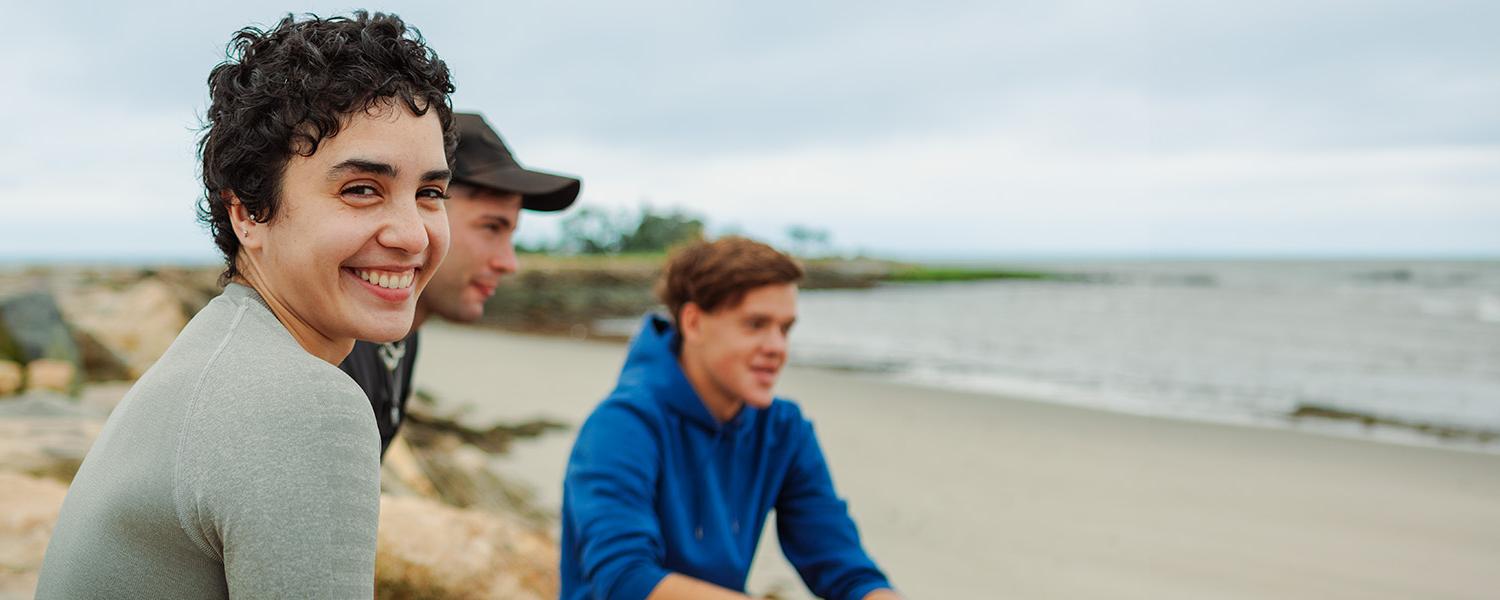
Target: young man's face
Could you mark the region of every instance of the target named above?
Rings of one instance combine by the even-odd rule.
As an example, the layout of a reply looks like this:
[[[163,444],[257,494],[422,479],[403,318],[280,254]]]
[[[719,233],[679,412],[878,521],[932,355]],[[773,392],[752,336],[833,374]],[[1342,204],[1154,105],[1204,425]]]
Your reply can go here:
[[[297,318],[330,339],[396,340],[405,336],[412,325],[417,298],[446,254],[449,234],[443,199],[449,176],[440,122],[434,110],[418,117],[398,103],[350,114],[338,135],[322,140],[313,156],[292,155],[284,170],[279,210],[268,224],[248,224],[252,231],[241,250],[253,262],[260,293],[273,297]]]
[[[519,224],[522,202],[522,195],[462,184],[456,184],[450,189],[452,197],[447,206],[452,242],[449,253],[420,300],[424,311],[437,314],[449,320],[460,322],[473,322],[483,315],[485,301],[493,294],[502,277],[515,273],[519,267],[513,244],[513,236]]]
[[[798,287],[794,284],[774,284],[755,288],[746,293],[739,304],[731,307],[723,306],[713,312],[703,312],[690,303],[682,312],[684,357],[697,363],[695,370],[706,374],[712,392],[731,401],[741,401],[758,408],[770,407],[773,397],[773,389],[787,358],[788,336],[797,316],[796,302]]]

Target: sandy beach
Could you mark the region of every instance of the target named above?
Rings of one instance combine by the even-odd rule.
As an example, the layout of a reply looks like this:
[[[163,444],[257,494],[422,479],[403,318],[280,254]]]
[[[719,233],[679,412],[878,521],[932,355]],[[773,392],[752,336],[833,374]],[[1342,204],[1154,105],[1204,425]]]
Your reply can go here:
[[[1008,398],[904,386],[853,373],[791,368],[784,374],[779,394],[796,400],[814,421],[841,494],[847,498],[869,550],[910,598],[1494,598],[1500,580],[1500,455],[1396,445],[1289,431],[1133,416]],[[437,323],[425,327],[416,385],[449,406],[469,405],[474,420],[550,418],[577,425],[610,388],[625,353],[619,344],[518,335]],[[537,502],[556,509],[572,431],[521,441],[499,465],[507,474],[535,486]],[[751,578],[750,591],[803,599],[807,594],[769,535],[765,537]]]

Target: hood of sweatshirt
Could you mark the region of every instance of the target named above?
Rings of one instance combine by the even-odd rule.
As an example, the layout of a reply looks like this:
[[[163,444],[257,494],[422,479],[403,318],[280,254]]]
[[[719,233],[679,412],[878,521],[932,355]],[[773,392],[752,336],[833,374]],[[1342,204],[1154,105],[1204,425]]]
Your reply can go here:
[[[669,318],[660,314],[652,313],[645,316],[640,327],[631,340],[626,360],[615,390],[615,397],[654,398],[686,421],[715,433],[740,430],[753,423],[759,410],[746,403],[735,417],[726,423],[719,422],[708,409],[685,375],[679,361],[681,337]]]

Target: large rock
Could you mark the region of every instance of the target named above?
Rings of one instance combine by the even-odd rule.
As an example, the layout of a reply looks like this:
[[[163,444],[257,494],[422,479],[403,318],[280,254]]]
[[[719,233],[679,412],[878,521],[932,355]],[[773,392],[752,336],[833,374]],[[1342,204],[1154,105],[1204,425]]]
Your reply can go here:
[[[68,397],[53,393],[30,392],[15,399],[0,401],[0,471],[52,478],[64,482],[70,482],[103,426],[104,413],[80,405]]]
[[[223,267],[203,267],[189,268],[169,267],[154,270],[152,274],[155,278],[168,285],[182,306],[185,315],[190,317],[202,309],[206,304],[223,291],[223,286],[218,280]]]
[[[408,443],[414,462],[441,502],[460,508],[475,508],[492,512],[513,515],[539,527],[549,526],[557,517],[553,511],[538,505],[534,500],[535,492],[528,486],[503,476],[495,467],[494,455],[504,453],[512,440],[540,435],[566,426],[549,421],[540,420],[514,424],[497,423],[485,428],[472,428],[458,422],[456,415],[436,416],[421,402],[410,404],[407,419],[402,428],[402,438]]]
[[[37,584],[37,575],[45,554],[45,550],[67,489],[66,485],[56,481],[19,474],[0,472],[0,600],[32,598]]]
[[[74,364],[79,363],[79,353],[70,328],[51,293],[37,291],[19,294],[0,300],[0,358],[25,363],[40,359],[55,359]]]
[[[80,359],[84,377],[86,382],[100,382],[130,380],[135,377],[135,373],[124,358],[98,340],[87,330],[74,328],[74,338],[80,352]]]
[[[72,325],[81,330],[125,361],[129,378],[139,377],[164,353],[189,319],[185,303],[173,286],[155,277],[147,277],[120,289],[100,285],[81,287],[61,296],[62,310]]]
[[[453,508],[424,498],[382,496],[376,563],[376,596],[385,599],[554,599],[559,595],[558,556],[556,543],[542,531],[508,516]]]
[[[381,486],[382,492],[389,493],[400,496],[418,496],[431,499],[441,498],[433,483],[423,471],[420,463],[407,443],[405,437],[396,437],[391,442],[382,460]]]

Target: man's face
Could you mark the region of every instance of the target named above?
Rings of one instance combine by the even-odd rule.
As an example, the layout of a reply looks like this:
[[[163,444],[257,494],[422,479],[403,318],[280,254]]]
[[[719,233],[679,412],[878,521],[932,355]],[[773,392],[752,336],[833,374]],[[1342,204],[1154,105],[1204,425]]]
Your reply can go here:
[[[452,242],[448,255],[420,300],[425,310],[452,321],[469,322],[479,319],[483,314],[485,301],[493,294],[502,277],[516,272],[519,266],[513,245],[513,236],[519,224],[522,202],[520,194],[455,183],[451,190],[452,197],[447,206]]]
[[[682,315],[684,355],[698,364],[698,370],[706,374],[711,391],[732,401],[741,401],[758,408],[769,407],[773,399],[773,389],[787,358],[788,336],[797,316],[796,302],[798,287],[794,284],[774,284],[751,289],[735,307],[720,306],[715,312],[705,312],[690,304],[684,307]]]
[[[417,117],[401,104],[387,104],[384,108],[350,113],[338,135],[322,140],[313,156],[292,155],[284,170],[279,211],[268,224],[256,224],[241,251],[253,267],[259,291],[328,339],[396,340],[408,334],[419,295],[446,254],[449,234],[443,199],[449,176],[440,122],[434,110]]]

